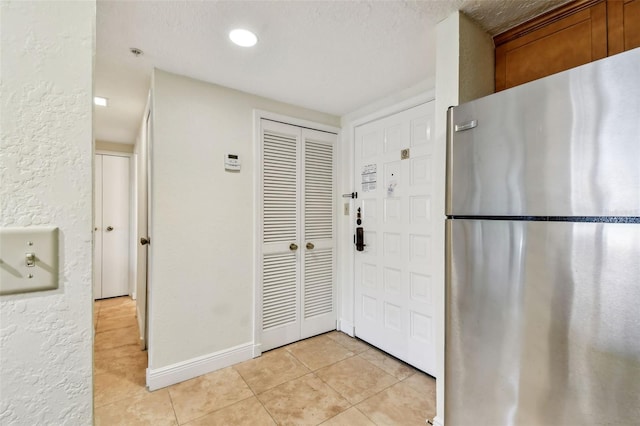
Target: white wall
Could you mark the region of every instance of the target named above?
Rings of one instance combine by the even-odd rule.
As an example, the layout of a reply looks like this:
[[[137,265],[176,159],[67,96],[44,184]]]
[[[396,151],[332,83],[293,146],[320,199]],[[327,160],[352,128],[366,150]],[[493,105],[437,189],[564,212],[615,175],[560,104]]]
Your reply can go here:
[[[494,92],[494,50],[492,38],[476,24],[460,12],[456,12],[437,25],[436,74],[436,143],[437,149],[434,155],[434,172],[436,176],[445,176],[446,163],[446,112],[449,106],[454,106]],[[443,425],[444,421],[444,347],[445,305],[444,283],[440,286],[436,286],[434,297],[437,302],[438,331],[437,344],[438,348],[437,361],[439,368],[437,386],[437,413],[436,424]],[[444,215],[444,200],[434,200],[434,209]],[[437,261],[444,267],[444,245]],[[444,242],[444,228],[439,239]]]
[[[56,424],[88,425],[92,423],[92,193],[92,67],[94,43],[95,1],[73,2],[1,2],[0,7],[0,49],[2,53],[0,101],[0,181],[0,227],[51,225],[59,227],[60,276],[58,290],[6,296],[0,296],[0,424],[15,425]]]
[[[311,111],[219,86],[156,70],[152,82],[153,101],[152,184],[152,205],[149,318],[150,370],[155,370],[216,353],[253,342],[254,290],[254,238],[256,221],[254,199],[254,140],[253,109],[259,109],[335,126],[340,125],[337,117]],[[223,158],[226,153],[239,154],[243,169],[238,173],[224,171]]]

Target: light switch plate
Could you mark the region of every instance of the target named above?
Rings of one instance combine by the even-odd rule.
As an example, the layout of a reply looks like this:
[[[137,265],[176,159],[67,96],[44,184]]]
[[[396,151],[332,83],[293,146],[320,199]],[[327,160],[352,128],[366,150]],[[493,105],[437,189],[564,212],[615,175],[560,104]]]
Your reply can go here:
[[[58,227],[16,227],[14,228],[0,228],[0,295],[49,290],[58,288]],[[27,266],[30,262],[34,266]]]

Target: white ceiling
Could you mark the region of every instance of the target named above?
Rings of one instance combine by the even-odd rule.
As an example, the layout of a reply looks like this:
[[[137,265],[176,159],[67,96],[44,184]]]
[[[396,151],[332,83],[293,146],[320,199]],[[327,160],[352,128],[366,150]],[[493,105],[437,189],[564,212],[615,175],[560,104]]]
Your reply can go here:
[[[456,10],[462,10],[490,33],[495,34],[569,0],[444,0],[286,1],[282,0],[260,1],[184,1],[98,0],[95,82],[95,95],[109,98],[109,108],[96,107],[94,135],[97,140],[133,144],[142,119],[153,67],[339,116],[346,114],[390,94],[435,79],[435,25]],[[228,40],[228,32],[235,27],[248,28],[258,34],[259,42],[254,48],[238,48]],[[145,52],[137,58],[128,51],[133,46]]]

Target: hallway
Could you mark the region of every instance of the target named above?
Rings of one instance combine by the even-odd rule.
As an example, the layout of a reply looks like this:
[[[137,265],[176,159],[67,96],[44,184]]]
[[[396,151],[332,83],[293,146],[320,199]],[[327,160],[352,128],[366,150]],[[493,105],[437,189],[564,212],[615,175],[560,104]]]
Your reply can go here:
[[[435,415],[435,380],[359,340],[335,331],[267,352],[260,357],[153,392],[148,392],[145,387],[146,352],[140,351],[135,314],[135,303],[128,296],[95,302],[94,318],[96,329],[94,349],[94,400],[96,425],[320,425],[423,425]]]

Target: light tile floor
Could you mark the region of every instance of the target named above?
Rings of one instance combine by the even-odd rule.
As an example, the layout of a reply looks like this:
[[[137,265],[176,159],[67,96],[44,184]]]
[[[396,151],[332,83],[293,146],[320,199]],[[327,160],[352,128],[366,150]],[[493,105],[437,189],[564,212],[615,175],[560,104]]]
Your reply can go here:
[[[435,380],[359,340],[336,331],[305,340],[265,353],[260,357],[153,392],[146,391],[145,384],[146,353],[139,349],[134,301],[127,297],[99,301],[95,302],[94,388],[95,421],[96,425],[293,425],[423,425],[435,415]]]

